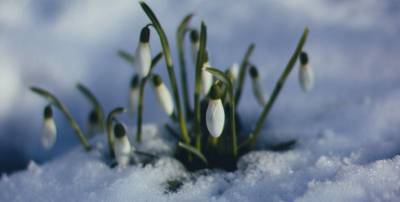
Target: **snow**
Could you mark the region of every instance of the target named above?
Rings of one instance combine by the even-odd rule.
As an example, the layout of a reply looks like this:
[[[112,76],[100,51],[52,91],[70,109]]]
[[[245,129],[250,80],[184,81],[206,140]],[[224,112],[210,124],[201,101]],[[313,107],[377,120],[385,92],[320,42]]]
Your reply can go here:
[[[66,104],[83,127],[90,106],[73,88],[77,81],[81,81],[92,89],[104,105],[107,112],[114,107],[127,105],[129,80],[134,70],[115,56],[119,47],[133,52],[141,27],[148,22],[136,1],[125,0],[110,4],[106,1],[38,1],[24,0],[18,1],[6,0],[0,2],[0,120],[0,171],[15,171],[10,174],[2,173],[0,181],[0,201],[400,201],[400,114],[399,43],[399,8],[397,2],[355,1],[251,1],[213,1],[206,4],[202,0],[186,1],[149,1],[164,27],[174,49],[174,31],[181,18],[190,11],[195,11],[194,26],[204,19],[207,25],[211,65],[223,69],[241,59],[248,44],[255,42],[257,46],[251,60],[258,66],[261,84],[267,94],[271,92],[274,84],[291,54],[304,26],[309,25],[311,32],[305,48],[310,56],[310,62],[315,72],[315,89],[304,95],[298,84],[298,68],[294,69],[268,118],[256,151],[243,156],[239,162],[237,171],[205,170],[194,173],[187,172],[178,161],[171,158],[176,142],[161,126],[168,118],[158,105],[151,89],[146,89],[144,111],[143,145],[134,143],[135,121],[122,115],[121,120],[129,126],[129,138],[138,150],[157,154],[161,158],[148,164],[138,164],[123,168],[112,168],[104,155],[108,154],[104,134],[92,140],[97,149],[88,154],[84,152],[69,126],[59,113],[55,111],[55,118],[59,132],[59,137],[52,152],[44,151],[40,144],[40,128],[43,100],[27,90],[29,85],[38,84],[55,92]],[[250,79],[247,78],[246,90],[238,108],[247,131],[251,129],[260,111],[250,89]],[[292,150],[280,153],[264,150],[268,144],[294,139],[299,142]],[[167,82],[164,62],[155,69]],[[151,39],[153,52],[161,50],[154,34]],[[167,191],[168,184],[181,184],[176,192]],[[187,63],[191,65],[190,54],[187,54]],[[176,51],[173,60],[177,64]]]

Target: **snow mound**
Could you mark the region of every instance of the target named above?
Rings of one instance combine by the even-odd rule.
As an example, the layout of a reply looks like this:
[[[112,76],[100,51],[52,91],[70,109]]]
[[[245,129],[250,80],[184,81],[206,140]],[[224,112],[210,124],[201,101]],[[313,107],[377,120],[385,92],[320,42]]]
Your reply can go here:
[[[353,154],[341,156],[337,155],[319,155],[314,150],[318,150],[318,146],[306,148],[300,145],[293,150],[285,152],[255,151],[243,156],[238,162],[238,170],[234,172],[227,172],[219,170],[204,170],[189,174],[180,162],[166,155],[172,153],[174,144],[167,135],[165,131],[155,125],[145,125],[143,136],[143,145],[137,147],[144,151],[160,155],[158,159],[146,164],[140,163],[124,168],[116,167],[112,169],[103,156],[107,154],[105,136],[99,136],[91,141],[97,146],[95,150],[86,154],[80,146],[51,162],[41,165],[31,161],[26,170],[9,176],[3,175],[0,181],[0,201],[382,201],[397,201],[400,197],[400,156],[396,156],[392,159],[380,160],[363,164],[359,163],[359,155]],[[332,134],[321,136],[318,141],[332,141]]]

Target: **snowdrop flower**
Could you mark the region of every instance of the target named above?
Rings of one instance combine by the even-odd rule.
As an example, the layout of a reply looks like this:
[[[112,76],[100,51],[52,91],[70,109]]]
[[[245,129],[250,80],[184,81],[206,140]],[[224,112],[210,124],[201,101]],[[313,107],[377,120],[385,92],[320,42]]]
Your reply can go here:
[[[224,127],[225,117],[224,108],[221,99],[222,95],[223,97],[223,92],[219,84],[217,83],[213,85],[209,94],[209,98],[208,107],[206,113],[206,124],[209,132],[212,136],[216,138],[220,136],[222,133]]]
[[[200,45],[199,36],[199,34],[197,30],[192,30],[190,33],[191,44],[192,58],[195,65],[197,62],[197,56]]]
[[[136,108],[139,95],[139,77],[138,75],[134,75],[132,79],[130,84],[129,101],[129,108],[132,115],[134,114],[134,109]]]
[[[309,60],[308,56],[306,52],[302,52],[300,55],[300,60],[299,79],[300,85],[304,92],[308,92],[313,88],[314,82],[314,74],[312,69],[310,65],[309,64]]]
[[[252,82],[253,92],[258,102],[261,106],[264,106],[266,103],[264,92],[260,83],[258,71],[256,67],[255,66],[251,66],[249,70],[251,78],[252,78]]]
[[[99,131],[99,126],[100,128],[99,121],[99,117],[96,111],[97,110],[93,110],[89,113],[88,120],[88,134],[92,136],[94,134]]]
[[[149,42],[150,36],[150,30],[147,25],[146,27],[145,27],[141,30],[140,39],[138,46],[135,53],[135,67],[140,77],[143,78],[147,76],[150,70],[151,66],[151,59],[152,61],[151,55],[151,51]]]
[[[43,130],[42,139],[42,144],[45,149],[51,149],[54,145],[56,141],[57,133],[57,131],[53,116],[53,112],[51,106],[49,105],[45,107],[44,112]]]
[[[233,84],[237,79],[239,74],[239,65],[238,63],[234,63],[228,68],[227,73],[228,76],[231,80]]]
[[[114,131],[115,139],[113,144],[115,156],[117,161],[118,165],[125,167],[129,164],[132,151],[132,148],[128,139],[125,128],[124,127],[121,123],[117,123],[114,127]]]
[[[158,75],[154,75],[152,80],[153,82],[153,86],[156,92],[156,96],[159,103],[164,111],[170,116],[172,116],[174,111],[174,105],[172,97],[168,89],[163,82],[160,76]]]
[[[211,67],[208,60],[208,54],[206,54],[205,62],[204,63],[202,67],[201,75],[202,87],[202,93],[205,95],[207,95],[209,92],[212,86],[213,82],[213,75],[205,69]]]

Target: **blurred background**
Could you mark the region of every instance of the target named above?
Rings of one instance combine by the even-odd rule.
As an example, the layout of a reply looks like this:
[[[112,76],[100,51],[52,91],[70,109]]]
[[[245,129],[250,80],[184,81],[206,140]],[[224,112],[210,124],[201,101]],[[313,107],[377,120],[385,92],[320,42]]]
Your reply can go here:
[[[399,67],[400,61],[400,3],[395,0],[380,1],[370,0],[345,1],[341,0],[305,0],[291,1],[269,0],[206,1],[200,0],[183,1],[173,0],[157,1],[147,1],[159,18],[169,38],[173,51],[174,61],[177,61],[175,32],[180,20],[191,11],[197,15],[191,23],[192,27],[199,27],[200,20],[204,20],[208,27],[208,46],[212,65],[223,70],[234,62],[240,62],[247,47],[252,42],[257,44],[251,61],[258,65],[266,92],[270,92],[280,73],[286,64],[305,26],[309,26],[311,31],[305,49],[310,53],[311,63],[316,73],[316,85],[314,91],[308,95],[302,94],[297,82],[297,71],[293,72],[272,113],[271,124],[274,130],[293,135],[315,134],[327,128],[357,136],[361,141],[366,133],[377,139],[373,134],[382,132],[381,128],[397,134],[400,121],[397,104],[400,99],[400,71]],[[77,82],[83,82],[99,97],[107,113],[115,106],[127,106],[129,81],[134,72],[133,68],[117,56],[117,49],[123,49],[133,53],[138,41],[140,29],[149,22],[136,0],[109,1],[105,0],[0,0],[0,173],[24,169],[30,159],[40,163],[56,158],[79,143],[63,116],[56,110],[55,116],[59,131],[57,143],[51,151],[44,151],[40,145],[42,113],[46,101],[29,91],[29,86],[36,85],[46,88],[55,93],[68,107],[81,126],[85,127],[87,117],[91,107],[75,87]],[[145,94],[144,122],[158,123],[168,120],[155,101],[153,92],[149,88]],[[252,96],[251,91],[247,91],[240,106],[248,124],[252,124],[257,117],[251,114],[261,111]],[[152,31],[151,44],[154,55],[161,50],[156,33]],[[389,107],[374,113],[369,110],[360,110],[357,106],[369,106],[373,104],[372,111],[383,106]],[[164,60],[155,69],[167,80]],[[190,78],[193,78],[193,64],[188,50],[187,61]],[[371,116],[386,117],[396,121],[389,122],[384,118],[363,120]],[[124,121],[129,125],[134,125],[134,119],[125,116]],[[379,122],[372,133],[367,124]],[[177,62],[175,68],[178,73]]]

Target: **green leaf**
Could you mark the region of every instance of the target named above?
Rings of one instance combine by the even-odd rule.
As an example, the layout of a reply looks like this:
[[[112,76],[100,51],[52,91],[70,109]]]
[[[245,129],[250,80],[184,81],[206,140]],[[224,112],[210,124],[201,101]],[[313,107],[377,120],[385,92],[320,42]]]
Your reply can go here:
[[[178,145],[180,147],[195,155],[206,164],[208,164],[206,157],[199,151],[194,147],[190,145],[186,144],[182,142],[179,142]]]
[[[134,56],[126,51],[122,50],[118,50],[118,56],[127,62],[132,65],[134,65]]]

